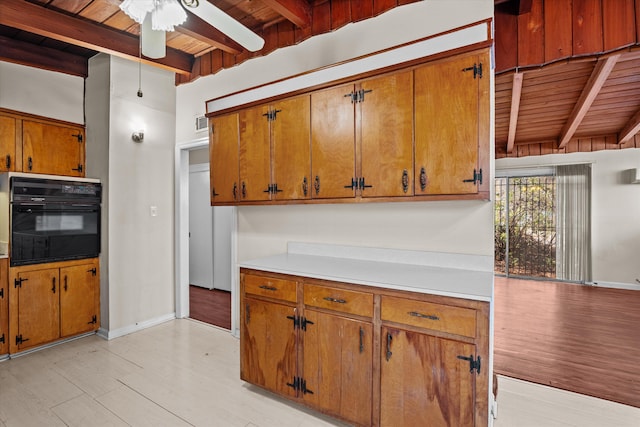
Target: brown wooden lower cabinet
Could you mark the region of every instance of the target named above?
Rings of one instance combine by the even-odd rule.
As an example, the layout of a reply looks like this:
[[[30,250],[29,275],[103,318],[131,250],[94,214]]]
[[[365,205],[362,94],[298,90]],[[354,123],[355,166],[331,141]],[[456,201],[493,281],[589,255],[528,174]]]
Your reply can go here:
[[[81,260],[49,263],[9,268],[9,353],[15,353],[83,333],[97,330],[99,326],[99,263],[97,259]]]
[[[242,268],[241,273],[241,379],[358,426],[432,426],[480,427],[488,425],[489,302],[478,301],[284,275]]]
[[[8,304],[8,259],[3,257],[0,261],[0,357],[7,354],[9,350],[9,335]]]

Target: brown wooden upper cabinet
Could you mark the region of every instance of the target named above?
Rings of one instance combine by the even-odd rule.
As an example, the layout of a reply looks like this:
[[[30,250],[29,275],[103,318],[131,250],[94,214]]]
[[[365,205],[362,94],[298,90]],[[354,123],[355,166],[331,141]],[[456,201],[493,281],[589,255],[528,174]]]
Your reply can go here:
[[[210,129],[210,180],[211,204],[221,203],[232,204],[238,200],[239,166],[239,152],[238,113],[234,113],[226,115],[214,117],[210,119],[209,123]]]
[[[22,170],[25,172],[84,177],[85,140],[83,128],[42,123],[34,121],[23,120],[23,161]]]
[[[478,192],[483,182],[488,182],[488,170],[484,170],[479,163],[480,138],[488,138],[488,123],[482,123],[481,119],[488,110],[488,102],[485,98],[489,84],[489,69],[488,52],[480,54],[462,55],[415,69],[415,187],[416,195],[469,194]]]
[[[373,201],[447,199],[476,199],[489,197],[488,169],[490,156],[489,131],[489,52],[484,49],[418,65],[293,97],[242,109],[232,114],[211,117],[211,175],[213,204],[292,202]]]
[[[412,182],[413,170],[413,109],[413,77],[410,71],[403,72],[316,92],[311,95],[312,114],[312,148],[314,187],[313,198],[380,197],[405,196],[413,194]]]
[[[15,171],[16,134],[17,132],[17,121],[14,117],[4,116],[0,116],[0,172]]]

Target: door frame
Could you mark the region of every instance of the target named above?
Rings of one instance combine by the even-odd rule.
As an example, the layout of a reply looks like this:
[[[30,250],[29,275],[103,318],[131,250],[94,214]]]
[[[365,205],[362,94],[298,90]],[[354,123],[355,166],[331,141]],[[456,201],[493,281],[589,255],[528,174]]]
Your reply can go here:
[[[174,233],[175,243],[175,318],[189,318],[189,199],[189,151],[207,146],[209,142],[207,137],[178,144],[175,149],[174,183],[175,221]],[[239,296],[239,270],[237,266],[237,238],[238,232],[237,207],[233,207],[234,212],[232,220],[231,243],[231,335],[239,336],[238,322]]]

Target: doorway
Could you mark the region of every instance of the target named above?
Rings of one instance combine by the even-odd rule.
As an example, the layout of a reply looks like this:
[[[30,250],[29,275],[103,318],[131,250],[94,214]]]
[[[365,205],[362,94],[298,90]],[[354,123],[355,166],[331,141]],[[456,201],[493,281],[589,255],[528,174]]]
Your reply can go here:
[[[204,138],[176,147],[175,181],[176,207],[176,318],[185,318],[194,317],[195,307],[191,307],[190,297],[191,289],[207,292],[220,290],[226,294],[227,302],[225,303],[228,311],[230,299],[230,326],[226,326],[237,337],[237,299],[239,272],[236,266],[237,213],[236,207],[211,208],[209,204],[208,155],[208,140]],[[209,227],[204,226],[205,231],[190,229],[192,204],[190,200],[197,196],[198,209],[210,211]],[[190,249],[191,242],[190,231],[192,237],[196,234],[211,237],[210,243],[199,241],[200,249]],[[198,181],[193,189],[191,184],[192,172],[197,176]],[[190,271],[193,263],[200,264],[195,274]],[[190,286],[192,275],[199,286]],[[193,151],[194,165],[190,165],[190,158]],[[191,193],[194,192],[204,192],[198,196]],[[216,240],[216,235],[225,237]],[[207,260],[209,265],[213,268],[206,268]],[[202,164],[192,168],[197,162]],[[207,222],[206,215],[204,220],[198,220]],[[223,234],[220,229],[226,230]],[[202,279],[207,276],[212,278]]]

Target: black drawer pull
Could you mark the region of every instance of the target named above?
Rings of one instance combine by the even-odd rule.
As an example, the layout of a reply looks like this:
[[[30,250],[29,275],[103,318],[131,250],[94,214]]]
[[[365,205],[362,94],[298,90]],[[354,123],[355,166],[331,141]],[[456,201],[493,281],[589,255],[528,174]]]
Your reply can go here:
[[[275,287],[270,286],[266,285],[260,285],[259,288],[271,291],[276,291],[279,290]]]
[[[347,301],[343,299],[338,299],[330,297],[324,297],[324,300],[331,302],[333,302],[341,304],[345,304]]]
[[[412,311],[407,313],[412,317],[425,318],[430,320],[434,320],[436,321],[441,319],[438,316],[425,314],[420,313],[418,312]]]

